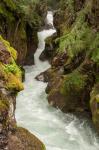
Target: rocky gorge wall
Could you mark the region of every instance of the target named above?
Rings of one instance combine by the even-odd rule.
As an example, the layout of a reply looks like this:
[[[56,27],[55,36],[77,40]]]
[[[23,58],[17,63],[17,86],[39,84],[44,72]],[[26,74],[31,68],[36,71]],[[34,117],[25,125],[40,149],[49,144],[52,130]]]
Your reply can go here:
[[[92,119],[94,124],[97,129],[97,132],[99,132],[99,75],[99,20],[99,0],[71,0],[64,1],[66,0],[60,0],[54,15],[54,23],[57,30],[57,34],[52,38],[46,39],[46,46],[44,53],[51,56],[51,68],[47,70],[47,71],[39,75],[44,75],[45,80],[48,84],[46,91],[48,95],[48,101],[52,106],[60,108],[63,112],[76,114],[77,116],[82,115],[87,116]],[[44,58],[40,57],[42,60],[47,58],[45,54],[43,57]],[[37,77],[39,80],[39,76]]]
[[[16,50],[12,47],[11,47],[9,42],[3,39],[1,35],[0,38],[0,149],[5,150],[3,149],[14,150],[25,150],[23,149],[30,150],[34,150],[32,149],[39,150],[45,150],[45,147],[42,142],[33,135],[26,130],[26,129],[19,127],[17,127],[15,116],[16,100],[17,93],[24,89],[22,82],[22,73],[21,68],[17,66],[16,62],[17,58],[17,54]]]
[[[43,73],[45,80],[48,84],[46,91],[48,95],[48,100],[51,105],[59,108],[64,112],[68,113],[73,113],[77,115],[84,115],[89,117],[93,120],[94,124],[97,129],[97,133],[99,130],[99,20],[99,0],[56,0],[55,3],[58,2],[55,8],[54,20],[55,19],[54,23],[57,30],[57,35],[53,35],[55,36],[46,40],[46,47],[44,52],[40,57],[41,60],[45,60],[48,59],[51,64],[51,68]],[[16,124],[15,116],[15,110],[16,96],[19,91],[23,90],[22,77],[22,73],[21,68],[16,65],[16,60],[20,65],[26,64],[30,65],[34,63],[34,53],[37,47],[37,32],[42,23],[41,15],[44,9],[46,13],[47,7],[45,1],[40,3],[36,5],[31,5],[31,2],[26,8],[27,3],[21,5],[21,1],[7,0],[0,0],[0,34],[3,36],[0,36],[0,102],[0,136],[1,134],[0,143],[0,148],[5,149],[7,148],[11,150],[13,149],[18,150],[27,149],[25,150],[32,149],[41,150],[45,149],[44,145],[37,138],[31,134],[26,130],[22,128],[18,128]],[[54,6],[53,2],[49,1],[50,5]],[[35,15],[35,9],[37,13]],[[20,7],[18,4],[19,1]],[[13,46],[14,48],[10,47]]]
[[[38,3],[39,1],[36,3],[31,2],[33,1],[24,1],[18,0],[20,1],[8,0],[0,0],[0,33],[5,39],[9,41],[14,48],[18,51],[18,61],[17,59],[18,64],[24,65],[25,64],[30,65],[34,64],[34,55],[35,51],[37,48],[37,32],[39,29],[42,23],[41,15],[42,11],[41,4]],[[45,9],[45,6],[44,7]]]
[[[37,47],[37,32],[41,24],[41,20],[40,16],[42,11],[38,6],[37,4],[33,4],[26,2],[10,0],[0,0],[0,149],[5,150],[3,149],[14,150],[25,150],[23,149],[30,150],[45,150],[45,147],[43,143],[36,137],[30,133],[26,129],[19,127],[17,127],[17,125],[15,117],[16,101],[16,97],[18,93],[19,92],[24,89],[24,87],[22,81],[24,77],[24,72],[21,66],[18,66],[16,63],[23,66],[24,64],[29,65],[34,64],[34,53]],[[38,13],[34,13],[34,12],[37,7],[39,11]],[[27,7],[27,12],[25,11]],[[33,12],[33,15],[29,15],[32,14]]]

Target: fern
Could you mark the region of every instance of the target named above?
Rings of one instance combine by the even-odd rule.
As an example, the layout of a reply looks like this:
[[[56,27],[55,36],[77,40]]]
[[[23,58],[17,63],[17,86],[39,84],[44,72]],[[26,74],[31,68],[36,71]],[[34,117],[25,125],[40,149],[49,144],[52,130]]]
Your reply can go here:
[[[17,12],[21,14],[23,14],[24,20],[27,21],[31,26],[31,24],[35,25],[42,22],[40,22],[41,20],[41,19],[39,15],[38,16],[36,8],[37,4],[41,1],[37,0],[20,0],[18,1],[17,2]]]
[[[59,42],[59,47],[58,52],[60,53],[64,53],[62,52],[67,51],[68,56],[72,58],[80,52],[84,50],[89,50],[90,44],[90,42],[92,42],[94,38],[94,33],[90,27],[88,25],[86,21],[86,14],[90,11],[87,9],[89,5],[88,4],[87,8],[82,9],[77,15],[77,17],[75,21],[71,27],[71,30],[56,40],[56,42]]]

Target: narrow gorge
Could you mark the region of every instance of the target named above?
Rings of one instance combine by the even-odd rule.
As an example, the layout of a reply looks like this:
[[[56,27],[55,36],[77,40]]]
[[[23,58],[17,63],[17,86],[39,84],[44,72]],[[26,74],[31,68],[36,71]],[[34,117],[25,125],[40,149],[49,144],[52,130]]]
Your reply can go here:
[[[0,0],[0,75],[0,150],[74,150],[99,150],[99,20],[99,0],[41,0],[43,1],[35,0],[4,0]]]
[[[29,67],[25,67],[26,73],[25,86],[25,90],[20,93],[17,99],[17,103],[16,108],[17,106],[16,113],[16,118],[19,125],[24,127],[26,128],[40,138],[45,144],[47,150],[73,150],[71,149],[78,150],[98,150],[99,145],[98,140],[95,134],[92,130],[87,120],[81,120],[77,119],[74,115],[66,114],[62,113],[59,109],[55,109],[50,106],[47,101],[47,96],[45,92],[45,87],[46,89],[47,84],[36,80],[35,77],[46,70],[50,67],[50,66],[47,60],[43,62],[39,60],[39,57],[45,47],[45,43],[44,40],[51,35],[56,32],[55,29],[51,29],[47,30],[44,30],[40,32],[38,32],[38,37],[39,41],[38,48],[35,54],[35,65]],[[48,12],[47,16],[48,20],[48,23],[52,24],[53,26],[53,23],[51,23],[52,19],[53,21],[51,12]],[[43,77],[41,77],[41,80],[43,80]]]

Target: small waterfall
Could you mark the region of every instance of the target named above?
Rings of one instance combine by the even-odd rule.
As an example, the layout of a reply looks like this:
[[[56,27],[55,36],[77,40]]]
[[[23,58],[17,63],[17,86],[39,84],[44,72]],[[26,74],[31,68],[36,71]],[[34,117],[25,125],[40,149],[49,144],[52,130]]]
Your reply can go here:
[[[45,38],[50,36],[56,32],[56,30],[54,29],[50,29],[48,30],[42,30],[44,31],[38,33],[38,35],[39,43],[38,48],[35,54],[35,64],[36,65],[28,67],[30,66],[25,67],[26,73],[26,79],[24,84],[25,88],[24,91],[20,92],[20,93],[17,98],[16,113],[16,117],[18,125],[19,125],[26,128],[37,136],[45,143],[46,147],[47,150],[98,150],[99,148],[98,140],[90,127],[86,121],[86,120],[81,121],[74,116],[72,115],[62,113],[60,110],[53,108],[48,104],[45,91],[45,89],[47,85],[46,83],[40,82],[35,79],[36,76],[51,66],[49,64],[47,61],[43,62],[39,60],[39,56],[43,50],[45,46]],[[52,12],[48,12],[47,16],[48,22],[53,24],[53,16]]]
[[[53,27],[53,12],[52,11],[48,11],[46,19],[47,20],[47,24],[51,24]]]

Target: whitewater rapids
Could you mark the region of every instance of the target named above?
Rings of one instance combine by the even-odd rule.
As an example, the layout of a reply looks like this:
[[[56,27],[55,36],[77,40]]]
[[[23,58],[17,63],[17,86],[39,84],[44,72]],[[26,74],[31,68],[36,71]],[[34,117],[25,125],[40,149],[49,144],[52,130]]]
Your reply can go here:
[[[95,134],[90,127],[86,121],[86,120],[81,121],[74,116],[72,115],[62,113],[60,110],[53,108],[48,104],[45,91],[47,84],[36,80],[35,78],[36,76],[50,67],[49,63],[47,61],[43,62],[39,60],[39,57],[41,53],[44,49],[45,48],[45,44],[44,39],[54,34],[57,31],[54,29],[50,29],[48,30],[44,30],[40,32],[38,32],[38,37],[39,41],[38,48],[35,54],[35,65],[31,66],[26,66],[25,68],[26,74],[26,78],[24,84],[25,88],[24,91],[20,92],[17,98],[16,109],[16,118],[18,125],[26,128],[31,132],[41,139],[44,143],[46,147],[47,150],[99,150],[99,142]],[[50,12],[48,12],[47,17],[48,23],[51,23],[53,26],[53,14]]]

